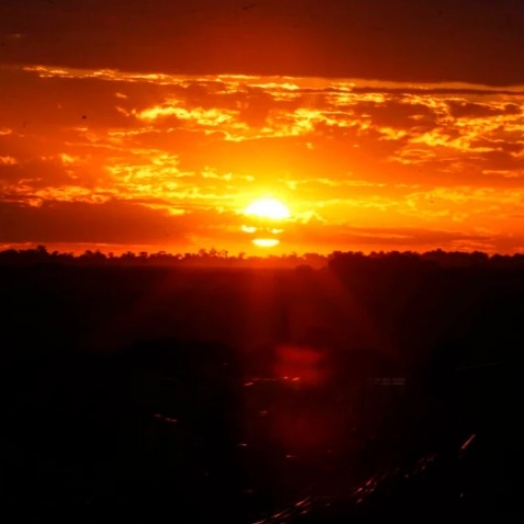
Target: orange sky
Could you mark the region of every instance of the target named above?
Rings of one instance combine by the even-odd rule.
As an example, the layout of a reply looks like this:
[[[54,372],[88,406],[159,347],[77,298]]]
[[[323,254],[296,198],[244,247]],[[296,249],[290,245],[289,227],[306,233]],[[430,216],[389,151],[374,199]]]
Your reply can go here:
[[[280,198],[292,211],[277,250],[285,251],[474,249],[502,252],[524,251],[524,75],[486,50],[486,64],[459,69],[467,49],[441,50],[434,60],[449,59],[448,70],[418,65],[416,44],[428,46],[425,34],[411,37],[413,53],[395,76],[383,39],[348,56],[336,30],[336,12],[329,11],[317,24],[313,1],[293,19],[286,10],[276,11],[275,3],[263,3],[251,32],[241,32],[240,22],[210,0],[197,2],[213,23],[197,13],[188,16],[181,36],[170,36],[162,10],[151,19],[158,22],[130,41],[131,26],[118,26],[123,14],[116,9],[102,18],[99,32],[88,17],[84,34],[63,31],[59,45],[28,16],[30,2],[6,3],[0,10],[0,68],[0,247],[41,243],[64,250],[100,249],[118,251],[132,249],[187,251],[210,248],[255,252],[242,229],[242,209],[259,196]],[[60,1],[60,11],[46,11],[51,29],[79,24],[81,12],[68,11]],[[175,44],[178,37],[194,42],[192,66],[184,66],[184,56]],[[298,23],[296,37],[281,30],[264,47],[263,35]],[[344,56],[358,65],[338,68],[339,74],[322,74],[324,69],[342,64]],[[358,63],[373,60],[374,80],[359,68]],[[243,44],[254,60],[236,57]],[[376,26],[372,25],[357,38],[372,38]],[[254,12],[228,0],[224,6]],[[136,24],[142,15],[131,9],[129,15]],[[235,45],[225,38],[228,23]],[[336,36],[321,38],[330,26]],[[387,33],[384,16],[376,23]],[[231,53],[221,56],[212,43]],[[407,42],[394,40],[391,46],[407,46]],[[66,54],[76,41],[77,53]],[[449,45],[460,41],[453,32]],[[522,14],[517,7],[506,16]],[[129,6],[147,5],[133,0]],[[272,67],[268,52],[276,58]],[[92,0],[94,9],[102,3]]]

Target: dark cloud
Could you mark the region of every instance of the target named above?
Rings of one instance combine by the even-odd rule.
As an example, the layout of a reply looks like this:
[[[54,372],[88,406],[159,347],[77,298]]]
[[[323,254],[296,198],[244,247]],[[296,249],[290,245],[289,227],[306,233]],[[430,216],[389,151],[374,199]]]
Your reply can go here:
[[[487,85],[483,85],[476,86],[466,85],[458,87],[441,86],[437,84],[423,84],[419,86],[409,84],[400,86],[392,87],[381,84],[376,86],[356,86],[352,88],[352,92],[363,94],[382,93],[396,95],[438,95],[451,96],[455,95],[464,96],[487,97],[494,96],[520,96],[524,95],[524,90],[518,88],[506,89],[498,87],[490,87]],[[340,90],[332,89],[334,93]]]
[[[486,164],[486,169],[499,170],[508,170],[506,171],[520,170],[524,169],[524,157],[516,156],[510,152],[503,150],[495,150],[491,151],[479,153],[479,155]]]
[[[459,101],[454,100],[447,102],[452,117],[459,118],[486,118],[501,115],[517,115],[523,113],[519,105],[512,103],[504,104],[501,108],[500,106],[494,107],[488,104],[475,103],[464,101]]]
[[[420,103],[412,103],[408,100],[388,100],[383,103],[371,102],[356,102],[352,108],[355,114],[362,116],[369,116],[374,125],[381,126],[404,128],[418,127],[422,126],[427,129],[437,125],[437,116],[434,110],[428,105]]]
[[[65,171],[61,162],[56,159],[45,161],[37,161],[35,160],[25,163],[9,165],[3,165],[0,161],[0,196],[1,194],[2,183],[10,186],[19,184],[24,182],[34,188],[65,185],[70,184],[74,181],[73,177]],[[83,185],[87,185],[89,180],[83,180]]]
[[[470,144],[472,148],[486,148],[490,149],[494,151],[500,150],[506,153],[512,154],[516,153],[520,153],[524,148],[524,142],[514,142],[501,140],[480,139],[476,140],[472,140]]]
[[[415,2],[411,0],[333,0],[327,3],[316,0],[260,1],[255,9],[245,11],[240,0],[195,0],[191,2],[168,2],[164,0],[90,0],[82,2],[27,0],[3,0],[0,6],[0,39],[3,63],[40,63],[79,67],[203,74],[230,73],[368,78],[403,81],[464,81],[501,86],[524,83],[524,66],[520,56],[524,43],[524,8],[520,0],[435,0],[431,2]],[[16,33],[24,37],[13,38]]]
[[[45,202],[39,208],[21,204],[0,202],[0,215],[2,219],[0,227],[0,241],[5,243],[22,242],[59,242],[128,243],[157,240],[168,237],[180,238],[183,232],[172,229],[172,225],[166,219],[165,214],[136,205],[121,203],[110,203],[98,205],[85,203]]]
[[[14,69],[0,70],[2,80],[0,95],[3,100],[9,100],[8,104],[2,102],[2,123],[25,133],[30,133],[36,130],[40,132],[49,128],[85,126],[92,128],[105,128],[109,126],[127,127],[131,121],[117,110],[117,106],[126,106],[126,101],[116,99],[115,94],[118,90],[117,84],[86,78],[77,79],[41,78],[35,74]],[[149,88],[150,92],[155,92],[154,88]]]
[[[137,201],[129,202],[115,200],[100,204],[73,202],[44,201],[39,207],[17,202],[0,202],[0,243],[18,243],[29,242],[52,243],[78,243],[135,244],[146,243],[162,245],[189,245],[193,236],[210,237],[216,234],[216,227],[220,228],[222,241],[226,243],[239,236],[241,220],[235,213],[219,213],[214,209],[183,203],[171,207],[185,211],[182,215],[171,215],[165,201],[157,199],[137,199]],[[161,204],[161,209],[155,209],[148,206]],[[230,228],[232,233],[228,234],[225,229]]]

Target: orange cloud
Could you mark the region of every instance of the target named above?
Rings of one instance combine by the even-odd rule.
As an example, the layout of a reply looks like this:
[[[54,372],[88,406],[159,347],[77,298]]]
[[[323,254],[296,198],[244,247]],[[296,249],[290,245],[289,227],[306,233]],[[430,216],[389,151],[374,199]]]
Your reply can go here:
[[[183,233],[175,245],[250,248],[249,236],[242,232],[239,212],[258,197],[271,193],[286,202],[293,212],[278,249],[334,249],[364,246],[448,247],[481,245],[488,249],[521,249],[524,222],[516,217],[524,216],[523,89],[454,84],[408,84],[303,78],[226,75],[192,76],[30,66],[0,70],[12,80],[5,83],[8,96],[0,102],[4,128],[0,128],[0,199],[21,222],[15,233],[0,228],[0,242],[50,239],[61,242],[59,220],[38,217],[61,216],[70,221],[75,213],[87,213],[93,218],[90,226],[77,217],[79,226],[96,228],[92,242],[109,242],[93,223],[111,209],[125,210],[125,216],[148,217],[135,237],[137,245],[146,240],[162,248],[167,238],[153,231],[164,223]],[[117,227],[111,241],[120,244],[133,241],[133,230],[124,235]],[[33,219],[54,230],[36,236]],[[72,229],[62,238],[74,243]],[[77,242],[86,242],[89,237],[82,233]],[[4,100],[17,99],[16,107]],[[418,234],[405,233],[414,228]]]

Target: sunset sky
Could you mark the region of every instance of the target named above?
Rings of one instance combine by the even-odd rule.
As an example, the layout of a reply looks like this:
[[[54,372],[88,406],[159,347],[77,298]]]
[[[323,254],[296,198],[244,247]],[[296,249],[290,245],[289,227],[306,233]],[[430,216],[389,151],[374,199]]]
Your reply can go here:
[[[247,221],[242,211],[258,198],[274,198],[288,206],[291,216],[281,224],[280,245],[263,253],[288,251],[476,249],[491,252],[524,252],[524,3],[520,0],[185,0],[82,0],[1,0],[0,5],[0,248],[46,244],[49,248],[77,252],[86,249],[195,251],[203,247],[260,253],[242,227]]]

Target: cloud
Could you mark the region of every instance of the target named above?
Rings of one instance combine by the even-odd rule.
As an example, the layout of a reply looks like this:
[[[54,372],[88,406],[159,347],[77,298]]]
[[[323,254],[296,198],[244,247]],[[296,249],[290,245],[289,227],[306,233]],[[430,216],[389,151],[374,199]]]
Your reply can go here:
[[[455,118],[484,118],[502,115],[519,115],[523,112],[518,104],[505,102],[488,104],[490,103],[479,103],[469,102],[462,100],[451,100],[446,103],[448,104],[450,115]]]
[[[513,0],[499,0],[495,2],[444,2],[418,3],[402,0],[393,3],[388,0],[332,0],[328,4],[303,0],[288,0],[284,2],[259,2],[256,9],[244,10],[239,0],[196,0],[190,3],[168,2],[157,0],[112,0],[110,7],[104,0],[96,0],[73,6],[30,0],[21,3],[5,0],[0,5],[0,39],[4,64],[52,64],[57,68],[72,68],[131,70],[143,74],[150,71],[191,75],[234,73],[238,74],[346,78],[372,78],[386,81],[429,82],[459,81],[504,86],[524,83],[524,70],[519,57],[524,41],[521,29],[524,21],[524,11],[520,3]]]
[[[48,223],[46,237],[31,226],[8,229],[11,239],[49,238],[56,242],[72,242],[73,231],[92,228],[94,234],[80,233],[77,242],[150,242],[163,243],[160,224],[170,224],[185,244],[243,244],[237,213],[260,195],[275,194],[293,208],[294,216],[286,238],[289,246],[316,242],[324,246],[350,242],[375,242],[354,228],[374,228],[376,243],[423,246],[418,236],[404,234],[406,227],[420,228],[428,243],[481,242],[504,247],[512,242],[495,243],[511,233],[519,239],[524,226],[510,217],[523,213],[522,180],[524,176],[522,90],[453,84],[402,84],[387,82],[225,75],[178,75],[42,66],[3,68],[0,72],[9,94],[0,104],[6,127],[0,128],[0,202],[22,221]],[[114,226],[106,236],[98,231],[96,216],[116,219],[130,229],[126,234]],[[453,239],[432,236],[431,231],[454,231],[460,228],[464,231]],[[385,225],[404,231],[391,238],[378,233]],[[490,239],[478,239],[478,228],[492,227]],[[57,216],[79,228],[59,228]],[[71,217],[76,213],[92,217],[89,223]],[[134,213],[145,221],[142,227],[135,226]],[[53,226],[64,234],[51,235]],[[16,104],[6,103],[14,97]]]
[[[184,215],[171,214],[164,209],[154,209],[147,205],[115,201],[101,203],[44,201],[40,206],[4,202],[0,204],[0,214],[3,218],[0,228],[0,243],[55,243],[84,244],[88,243],[123,244],[146,244],[187,246],[192,244],[192,236],[212,236],[213,230],[218,224],[227,232],[228,227],[240,231],[240,220],[236,215],[229,213],[222,213],[212,210],[189,209]]]
[[[158,240],[172,224],[167,225],[163,214],[138,206],[122,203],[110,203],[97,205],[78,202],[45,202],[40,206],[31,206],[15,203],[0,203],[3,220],[0,229],[0,238],[3,243],[24,242],[83,242],[130,243],[144,241]],[[184,232],[176,230],[171,235],[180,237]]]

